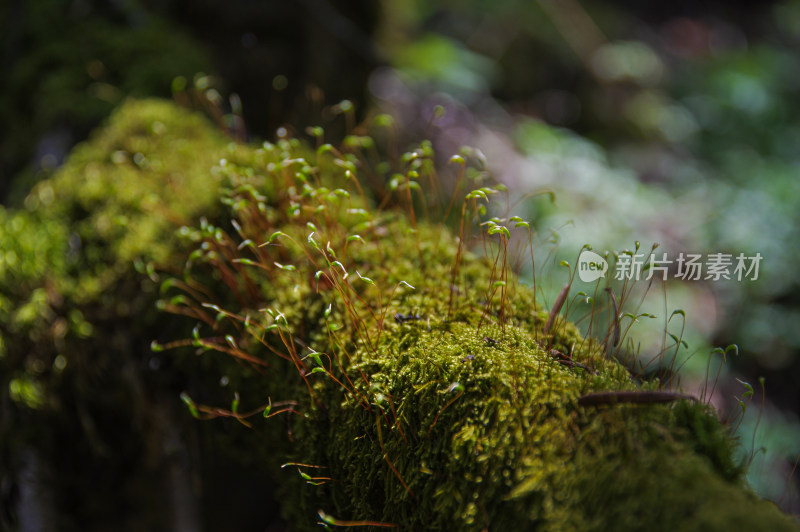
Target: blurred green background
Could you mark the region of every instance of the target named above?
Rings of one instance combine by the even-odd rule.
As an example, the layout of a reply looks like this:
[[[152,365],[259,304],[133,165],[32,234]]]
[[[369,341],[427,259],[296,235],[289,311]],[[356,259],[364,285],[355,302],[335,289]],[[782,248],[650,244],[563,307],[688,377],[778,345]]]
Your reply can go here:
[[[706,376],[706,363],[715,346],[739,345],[738,356],[728,356],[712,401],[725,419],[735,417],[748,382],[756,392],[738,430],[744,459],[753,460],[748,478],[755,490],[791,513],[800,514],[799,474],[792,472],[800,453],[800,287],[794,266],[800,259],[800,1],[738,2],[525,1],[303,0],[295,2],[232,0],[125,0],[110,2],[95,0],[9,0],[0,5],[0,30],[4,79],[0,88],[0,200],[9,209],[22,208],[29,188],[58,169],[72,148],[129,96],[161,96],[187,103],[187,86],[203,96],[208,114],[235,139],[272,139],[279,126],[304,137],[307,126],[325,125],[329,142],[344,134],[334,106],[345,98],[355,102],[358,120],[386,111],[395,117],[401,144],[426,136],[433,140],[444,161],[464,144],[481,151],[491,172],[519,199],[514,212],[537,222],[537,259],[544,300],[550,302],[565,276],[559,260],[574,261],[584,243],[599,251],[660,244],[659,252],[762,254],[758,281],[671,281],[655,290],[644,307],[659,317],[634,329],[632,335],[644,360],[658,352],[666,317],[676,308],[686,311],[683,387],[699,390]],[[20,419],[15,410],[36,407],[36,394],[13,380],[2,404],[4,419]],[[1,470],[4,507],[16,505],[21,498],[19,475],[25,464]],[[28,238],[24,227],[10,227],[3,213],[0,243]],[[263,530],[272,520],[243,512],[243,529]],[[135,361],[137,379],[152,379],[147,362]],[[11,257],[0,253],[0,276],[17,266]],[[542,190],[554,190],[557,199],[525,196]],[[99,420],[99,432],[121,430]]]

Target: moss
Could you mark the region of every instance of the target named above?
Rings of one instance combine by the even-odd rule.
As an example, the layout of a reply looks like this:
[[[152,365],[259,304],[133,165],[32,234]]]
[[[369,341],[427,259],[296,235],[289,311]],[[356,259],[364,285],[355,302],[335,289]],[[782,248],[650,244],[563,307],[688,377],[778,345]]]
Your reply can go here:
[[[8,297],[23,318],[36,313],[44,292],[48,310],[38,317],[49,326],[74,305],[68,344],[87,366],[145,357],[143,346],[164,330],[164,315],[144,307],[156,297],[155,278],[161,277],[159,309],[192,318],[175,328],[167,347],[183,348],[166,357],[192,376],[183,399],[196,417],[241,422],[216,425],[221,450],[275,472],[282,481],[283,511],[295,529],[314,529],[319,518],[329,525],[391,523],[407,530],[618,530],[737,529],[744,525],[796,531],[796,523],[748,492],[733,456],[734,443],[708,406],[683,400],[669,404],[588,406],[578,400],[593,391],[652,390],[658,383],[637,384],[623,367],[569,323],[557,322],[550,336],[542,331],[546,317],[531,291],[504,268],[502,221],[486,221],[475,200],[465,200],[468,228],[475,221],[488,223],[457,238],[449,230],[424,221],[422,204],[408,201],[434,173],[430,146],[374,167],[357,149],[322,147],[316,151],[293,139],[255,147],[229,145],[197,117],[160,102],[131,102],[115,115],[109,128],[76,151],[60,175],[38,186],[27,202],[31,217],[66,227],[67,249],[79,250],[52,272],[32,267],[25,281],[29,298]],[[390,182],[385,200],[400,207],[380,209],[351,177]],[[31,337],[37,351],[53,354],[52,328],[42,327],[43,337]],[[90,389],[118,405],[131,398],[96,387]],[[144,425],[153,413],[145,404],[134,411]],[[570,364],[553,356],[554,347],[580,364]],[[17,354],[31,342],[4,343]],[[486,186],[475,197],[491,196],[497,190]],[[486,247],[488,258],[469,251]]]
[[[296,427],[293,461],[326,466],[325,475],[334,479],[323,487],[305,487],[300,506],[292,509],[293,522],[314,525],[310,519],[319,507],[343,519],[366,519],[398,524],[404,529],[463,530],[534,528],[544,530],[621,530],[628,529],[679,530],[698,525],[699,499],[717,507],[717,512],[704,511],[703,524],[731,524],[725,516],[729,502],[756,499],[743,496],[726,431],[705,407],[697,405],[578,408],[577,397],[590,391],[636,389],[625,370],[611,361],[598,364],[599,374],[565,368],[544,352],[528,327],[507,325],[505,332],[496,324],[476,331],[476,319],[450,323],[436,319],[389,326],[376,350],[360,349],[353,355],[355,367],[348,372],[361,395],[371,398],[372,413],[336,384],[320,383],[315,389],[324,408],[312,408],[308,419]],[[412,307],[423,316],[435,315],[438,298],[428,305],[418,305],[419,298],[398,299],[389,312]],[[439,289],[448,280],[427,273],[409,280],[418,290]],[[368,382],[359,380],[359,369],[368,375]],[[790,520],[775,518],[792,530]],[[775,511],[762,505],[767,514]],[[389,461],[398,471],[393,475]]]
[[[198,247],[183,277],[194,280],[204,296],[177,300],[171,310],[200,318],[196,337],[189,341],[217,362],[237,358],[243,378],[237,380],[243,403],[291,404],[282,421],[255,422],[255,430],[271,441],[283,440],[283,450],[263,453],[263,464],[294,463],[284,485],[284,512],[297,529],[315,528],[319,517],[329,525],[390,523],[408,530],[634,530],[729,529],[746,505],[749,523],[770,523],[770,529],[796,530],[795,522],[748,492],[733,456],[734,442],[708,406],[681,400],[672,404],[581,406],[578,398],[593,391],[653,390],[658,383],[636,384],[623,366],[606,358],[599,344],[584,338],[572,324],[559,322],[551,336],[542,331],[547,314],[537,308],[532,291],[503,273],[496,262],[464,251],[447,229],[411,220],[395,211],[377,211],[355,190],[333,193],[334,187],[351,185],[341,169],[363,161],[325,152],[319,155],[285,141],[255,150],[251,164],[228,165],[223,171],[232,184],[226,199],[233,222],[198,228],[190,235]],[[202,406],[200,417],[242,417],[231,410]],[[410,172],[420,151],[385,172]],[[553,346],[581,365],[567,366],[552,357]],[[483,240],[493,258],[503,240]],[[406,192],[394,180],[400,205]],[[238,371],[226,363],[225,376]]]
[[[58,287],[59,291],[90,300],[106,289],[129,270],[134,260],[166,262],[173,252],[175,228],[194,219],[200,214],[213,215],[219,191],[219,179],[207,170],[228,153],[227,141],[200,116],[183,111],[163,101],[133,100],[112,116],[107,127],[96,133],[93,140],[76,147],[66,165],[52,178],[38,185],[25,201],[27,210],[46,214],[47,219],[56,219],[67,225],[76,241],[72,245],[77,248],[69,277],[75,284],[74,288]]]
[[[175,229],[203,214],[215,214],[220,180],[207,169],[236,150],[200,116],[184,111],[166,102],[154,100],[131,100],[111,117],[106,127],[96,132],[91,141],[78,146],[59,173],[37,185],[26,199],[23,209],[7,211],[0,207],[0,315],[3,319],[2,335],[21,334],[22,340],[5,345],[23,358],[31,348],[24,335],[36,343],[35,352],[46,351],[41,363],[51,364],[65,336],[74,335],[78,341],[90,336],[91,324],[86,325],[81,312],[94,312],[100,306],[117,314],[134,312],[135,305],[116,291],[137,276],[133,268],[137,262],[142,270],[151,260],[167,264],[175,252]]]
[[[683,403],[668,412],[669,416],[661,420],[653,412],[639,413],[624,433],[609,429],[606,424],[598,424],[591,430],[584,431],[583,441],[594,439],[604,442],[602,447],[581,444],[576,458],[589,466],[576,479],[575,490],[583,495],[578,512],[564,513],[565,528],[584,530],[641,530],[644,522],[659,530],[795,530],[797,523],[780,513],[773,503],[758,499],[729,474],[736,469],[731,458],[731,442],[727,440],[704,452],[692,452],[703,438],[693,431],[693,423],[685,424],[687,417],[700,420],[712,430],[714,439],[720,440],[727,432],[704,405]],[[653,434],[641,436],[642,428],[649,428]]]
[[[19,210],[0,210],[0,417],[0,453],[3,476],[17,468],[21,449],[34,447],[52,479],[61,529],[106,529],[123,514],[133,527],[148,528],[162,509],[151,484],[160,474],[162,420],[169,406],[155,404],[160,394],[169,393],[170,401],[178,392],[166,392],[177,375],[148,370],[150,340],[177,324],[156,313],[157,286],[147,277],[155,275],[146,265],[154,259],[167,264],[180,255],[175,229],[218,211],[219,178],[207,169],[237,150],[200,116],[159,100],[127,101],[88,142],[76,148],[60,172],[36,186]],[[123,491],[144,510],[135,515],[125,514],[127,502],[107,494]]]

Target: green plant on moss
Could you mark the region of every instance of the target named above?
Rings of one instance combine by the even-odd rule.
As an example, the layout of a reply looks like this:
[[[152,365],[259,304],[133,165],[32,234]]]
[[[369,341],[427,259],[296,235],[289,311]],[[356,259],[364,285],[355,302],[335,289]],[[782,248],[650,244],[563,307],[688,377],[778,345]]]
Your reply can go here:
[[[489,218],[484,202],[503,188],[486,186],[464,191],[458,236],[418,215],[429,205],[449,203],[421,193],[423,183],[434,176],[433,153],[429,143],[376,167],[362,151],[367,136],[336,149],[320,142],[315,150],[292,138],[266,143],[235,161],[227,157],[214,169],[228,184],[221,201],[227,208],[216,220],[178,231],[195,248],[182,267],[162,265],[162,309],[191,317],[197,324],[192,338],[152,346],[157,350],[192,345],[202,359],[182,357],[186,364],[206,364],[211,381],[223,374],[236,391],[230,409],[208,406],[226,394],[206,391],[200,399],[190,390],[182,397],[195,418],[230,417],[250,426],[264,445],[235,451],[255,454],[268,468],[290,463],[297,473],[284,478],[284,512],[297,529],[313,528],[318,517],[324,526],[391,526],[411,530],[640,530],[719,530],[748,527],[795,530],[795,523],[742,487],[741,468],[733,459],[734,443],[708,406],[675,393],[657,390],[658,382],[636,384],[625,367],[607,357],[603,343],[587,339],[567,320],[553,320],[537,306],[534,294],[508,270],[509,219]],[[378,208],[358,181],[389,183]],[[472,253],[473,243],[485,250],[484,257]]]

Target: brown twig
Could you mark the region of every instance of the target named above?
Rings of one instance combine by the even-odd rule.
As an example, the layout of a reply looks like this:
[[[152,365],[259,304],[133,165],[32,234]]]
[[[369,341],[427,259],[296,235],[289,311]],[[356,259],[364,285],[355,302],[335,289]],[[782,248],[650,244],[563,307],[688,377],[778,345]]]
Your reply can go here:
[[[606,288],[606,289],[611,299],[614,310],[614,334],[612,343],[613,347],[617,347],[619,343],[620,339],[619,309],[618,302],[615,294],[610,286]]]
[[[570,288],[570,284],[566,284],[559,293],[552,308],[544,327],[543,332],[545,334],[547,334],[554,323],[557,315],[558,315],[565,301],[568,294]]]

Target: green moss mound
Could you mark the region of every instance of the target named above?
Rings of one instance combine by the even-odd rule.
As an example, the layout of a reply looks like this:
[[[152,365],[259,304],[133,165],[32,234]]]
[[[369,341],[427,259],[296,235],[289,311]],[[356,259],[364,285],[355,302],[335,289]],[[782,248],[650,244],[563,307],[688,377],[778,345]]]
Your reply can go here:
[[[219,450],[274,472],[281,482],[283,512],[294,529],[341,526],[396,527],[405,530],[797,530],[797,523],[748,491],[733,456],[735,443],[707,405],[673,396],[668,403],[592,404],[587,393],[656,391],[657,383],[636,383],[622,365],[606,358],[603,348],[560,318],[545,332],[547,313],[538,307],[533,293],[508,270],[507,241],[525,225],[488,216],[482,206],[503,188],[477,183],[456,191],[453,212],[462,212],[459,237],[437,223],[436,201],[421,192],[437,173],[431,146],[425,142],[401,157],[380,158],[370,137],[350,136],[340,149],[321,143],[316,150],[293,138],[256,146],[232,146],[199,118],[162,102],[131,102],[117,112],[109,128],[75,152],[62,173],[38,187],[26,203],[30,212],[5,214],[4,231],[55,231],[66,239],[43,245],[58,270],[44,270],[31,261],[30,272],[13,283],[4,279],[3,292],[16,320],[33,316],[27,339],[4,334],[4,341],[17,355],[16,373],[52,392],[60,389],[32,376],[29,351],[80,357],[147,357],[143,344],[156,337],[155,355],[195,375],[182,397],[190,413],[218,430]],[[67,308],[55,295],[79,310],[88,327],[69,329],[71,352],[52,339],[52,324]],[[135,341],[121,349],[105,335],[109,314],[138,325],[110,329]],[[453,162],[472,184],[484,176],[464,155]],[[23,311],[38,288],[41,307]],[[71,234],[79,235],[80,251],[69,255]],[[146,420],[150,412],[144,404],[136,413]]]
[[[422,203],[411,201],[435,170],[427,143],[376,170],[359,149],[341,152],[324,145],[314,152],[293,140],[256,148],[251,159],[220,167],[231,184],[222,202],[230,206],[230,219],[181,232],[198,246],[181,278],[166,281],[166,309],[198,318],[193,339],[184,340],[215,361],[238,392],[230,409],[205,405],[183,396],[196,418],[230,417],[251,425],[269,441],[283,440],[283,449],[265,446],[263,464],[287,463],[284,511],[296,529],[324,526],[396,526],[406,530],[656,530],[765,528],[795,530],[796,523],[747,491],[733,457],[734,443],[708,406],[685,399],[662,404],[592,405],[579,399],[597,391],[655,391],[657,383],[636,384],[623,366],[606,358],[601,347],[561,320],[545,334],[546,314],[537,308],[532,292],[504,270],[508,220],[487,219],[477,202],[503,189],[482,186],[464,196],[465,214],[472,208],[482,229],[460,241],[482,243],[491,259],[474,255],[447,229],[417,220]],[[353,178],[376,171],[400,209],[376,209]],[[172,291],[190,279],[192,288]]]

